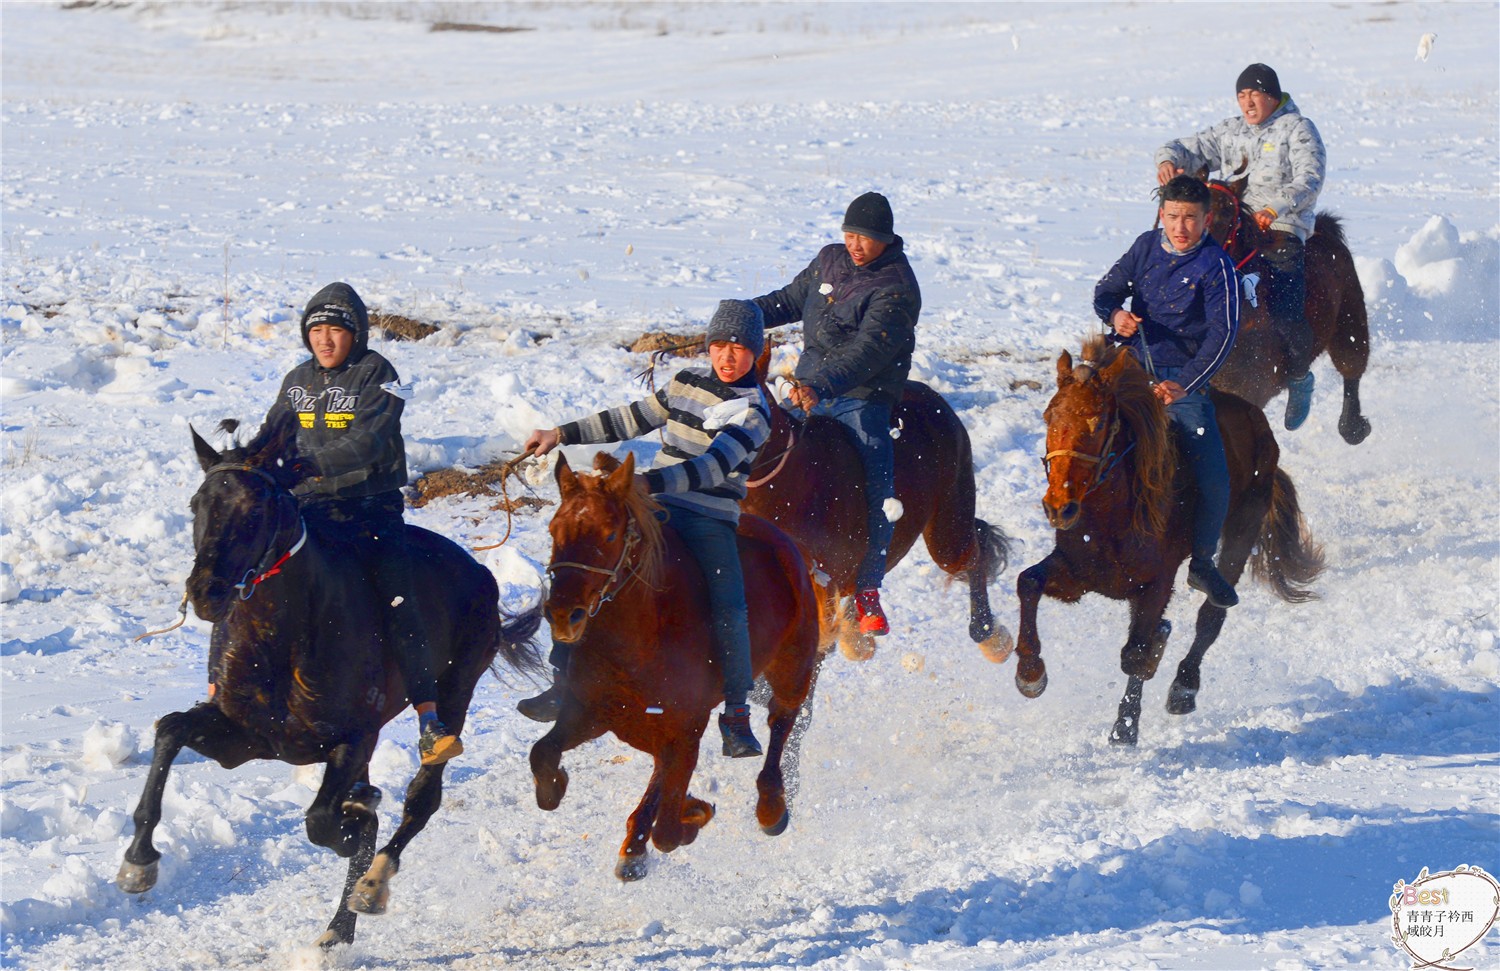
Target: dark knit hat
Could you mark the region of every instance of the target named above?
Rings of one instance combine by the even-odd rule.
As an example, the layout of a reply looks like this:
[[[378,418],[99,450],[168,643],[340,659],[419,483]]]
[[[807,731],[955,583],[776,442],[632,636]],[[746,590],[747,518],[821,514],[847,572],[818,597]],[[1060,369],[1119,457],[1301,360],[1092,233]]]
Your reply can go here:
[[[705,337],[705,347],[717,342],[727,342],[742,345],[748,349],[758,358],[763,351],[765,343],[763,314],[759,307],[751,301],[727,299],[720,302],[708,325]]]
[[[354,349],[360,351],[366,349],[368,337],[368,314],[364,303],[353,287],[345,283],[340,282],[326,285],[310,299],[302,315],[301,332],[304,345],[311,351],[308,335],[311,328],[318,325],[334,325],[348,330],[355,336]]]
[[[889,244],[894,241],[893,216],[889,202],[882,194],[872,191],[859,196],[848,206],[841,231],[867,237],[881,243]]]
[[[1278,99],[1283,95],[1276,72],[1267,65],[1260,63],[1253,63],[1243,70],[1237,79],[1235,93],[1247,89],[1257,90]]]

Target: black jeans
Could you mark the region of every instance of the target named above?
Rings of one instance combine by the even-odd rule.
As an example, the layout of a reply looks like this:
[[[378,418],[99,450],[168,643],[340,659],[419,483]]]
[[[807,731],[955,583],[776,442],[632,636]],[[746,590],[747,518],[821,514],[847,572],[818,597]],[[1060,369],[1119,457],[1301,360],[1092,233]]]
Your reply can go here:
[[[366,497],[348,498],[304,498],[300,510],[310,531],[333,541],[352,544],[366,565],[370,581],[386,619],[386,632],[392,643],[411,705],[437,701],[437,691],[423,619],[412,586],[413,563],[402,514],[404,504],[400,492],[393,491]]]
[[[1307,372],[1315,351],[1313,335],[1305,317],[1306,288],[1305,275],[1305,248],[1302,240],[1292,233],[1273,232],[1274,243],[1262,251],[1269,271],[1267,306],[1274,327],[1286,345],[1289,377],[1298,379]]]

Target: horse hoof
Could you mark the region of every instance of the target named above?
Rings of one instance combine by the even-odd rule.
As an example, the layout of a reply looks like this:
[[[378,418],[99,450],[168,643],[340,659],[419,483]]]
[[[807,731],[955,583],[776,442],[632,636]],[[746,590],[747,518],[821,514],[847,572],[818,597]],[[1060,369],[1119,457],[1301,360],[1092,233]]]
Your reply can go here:
[[[154,887],[158,878],[158,863],[154,861],[148,864],[141,865],[124,862],[117,873],[116,884],[121,891],[132,894],[144,893]]]
[[[1045,691],[1048,684],[1048,677],[1044,669],[1040,678],[1034,681],[1023,679],[1018,670],[1015,681],[1018,689],[1023,696],[1033,699],[1038,697]]]
[[[768,836],[778,836],[785,832],[789,824],[790,816],[789,810],[783,812],[779,820],[769,826],[762,826],[761,828],[763,833]]]
[[[560,767],[553,773],[551,778],[544,780],[541,776],[535,777],[536,798],[538,807],[546,811],[555,810],[560,804],[565,795],[568,782],[568,775],[565,770]]]
[[[1109,743],[1113,745],[1135,747],[1138,741],[1138,727],[1133,723],[1117,723],[1109,735]]]
[[[840,639],[840,645],[841,653],[848,659],[852,661],[867,661],[874,657],[876,650],[876,642],[873,636],[863,633]]]
[[[347,909],[353,912],[373,916],[383,915],[387,909],[390,893],[390,880],[399,871],[389,855],[382,853],[377,856],[368,870],[359,880],[351,892],[346,904]]]
[[[344,945],[352,943],[352,936],[346,939],[339,933],[331,929],[324,932],[315,942],[316,946],[325,951],[340,945]]]
[[[1014,641],[1010,631],[1001,625],[991,636],[978,642],[978,646],[985,659],[997,664],[1002,664],[1009,659],[1014,649]]]
[[[1174,684],[1170,690],[1167,702],[1167,710],[1170,714],[1181,715],[1192,713],[1196,708],[1196,690],[1192,689],[1182,688]]]
[[[1338,427],[1341,435],[1348,445],[1357,445],[1361,443],[1368,437],[1372,430],[1370,422],[1365,417],[1361,417],[1356,420],[1347,422],[1341,420]]]
[[[633,882],[644,878],[648,873],[648,865],[646,856],[628,856],[622,855],[617,862],[615,873],[616,877],[623,882]]]

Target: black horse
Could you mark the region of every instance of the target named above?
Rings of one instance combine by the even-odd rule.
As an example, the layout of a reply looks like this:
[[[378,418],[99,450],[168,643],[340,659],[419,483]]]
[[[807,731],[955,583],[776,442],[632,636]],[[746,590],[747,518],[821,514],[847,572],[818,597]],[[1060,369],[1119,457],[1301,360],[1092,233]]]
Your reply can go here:
[[[170,767],[184,745],[231,769],[253,759],[273,759],[296,765],[326,763],[322,784],[305,817],[308,840],[351,860],[338,910],[318,943],[326,947],[353,941],[357,914],[383,914],[402,851],[440,806],[444,765],[423,766],[408,786],[401,823],[389,843],[375,854],[380,791],[369,784],[368,765],[382,726],[408,706],[403,682],[384,633],[384,612],[367,580],[360,546],[308,531],[288,485],[296,429],[287,425],[253,452],[238,447],[219,454],[193,430],[194,448],[207,476],[192,500],[195,561],[186,587],[197,616],[214,624],[210,649],[210,700],[157,722],[153,762],[134,818],[136,829],[116,880],[121,890],[137,894],[154,887],[161,853],[151,844]],[[407,525],[413,567],[413,594],[424,619],[439,687],[438,716],[452,731],[461,731],[475,685],[498,656],[514,668],[527,671],[539,665],[531,639],[540,622],[540,608],[502,624],[495,578],[457,545],[433,533]]]

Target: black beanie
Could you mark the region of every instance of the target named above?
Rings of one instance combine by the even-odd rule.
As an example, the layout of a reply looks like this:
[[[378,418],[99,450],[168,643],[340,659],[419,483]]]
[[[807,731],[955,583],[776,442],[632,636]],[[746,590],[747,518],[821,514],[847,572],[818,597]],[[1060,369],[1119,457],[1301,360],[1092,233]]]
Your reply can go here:
[[[1282,92],[1276,72],[1267,65],[1260,63],[1253,63],[1243,70],[1236,81],[1236,95],[1240,91],[1247,89],[1253,89],[1264,93],[1274,98],[1281,98]]]
[[[304,344],[311,351],[308,335],[311,328],[318,325],[333,325],[349,330],[355,337],[355,350],[364,350],[368,337],[368,314],[365,304],[353,287],[346,283],[338,282],[326,286],[313,296],[306,305],[301,322],[301,331]]]
[[[879,193],[871,191],[859,196],[848,206],[841,231],[867,237],[881,243],[888,244],[894,241],[892,210],[887,199]]]
[[[748,349],[758,358],[764,349],[764,330],[763,313],[757,304],[745,300],[721,300],[708,325],[705,337],[705,347],[719,341],[742,345]]]

